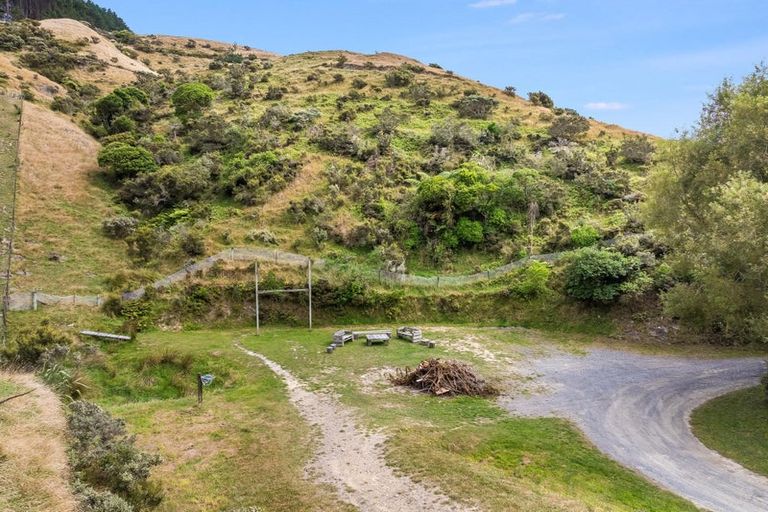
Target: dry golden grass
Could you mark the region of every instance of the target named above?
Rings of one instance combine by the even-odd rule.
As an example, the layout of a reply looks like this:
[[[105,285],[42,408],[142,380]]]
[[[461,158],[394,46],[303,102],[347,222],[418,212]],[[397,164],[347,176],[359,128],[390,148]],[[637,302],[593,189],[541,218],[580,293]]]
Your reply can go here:
[[[111,201],[108,193],[97,186],[92,179],[99,168],[96,160],[100,145],[66,118],[33,104],[25,103],[23,112],[20,145],[19,189],[17,207],[16,252],[21,258],[14,262],[15,275],[12,284],[14,289],[27,291],[35,289],[57,294],[68,292],[85,293],[99,289],[103,278],[127,265],[125,252],[120,244],[106,243],[100,232],[101,220],[111,213]],[[50,261],[49,256],[54,252],[62,256],[64,261]]]
[[[8,75],[8,79],[6,83],[5,90],[17,91],[21,90],[23,84],[28,84],[31,88],[33,93],[39,99],[50,101],[55,95],[63,90],[61,86],[41,75],[20,66],[11,58],[10,54],[4,53],[0,53],[0,71]]]
[[[139,72],[153,74],[155,73],[144,64],[125,55],[109,40],[84,24],[78,21],[70,19],[49,19],[41,21],[42,27],[53,33],[56,38],[71,42],[87,39],[91,41],[82,50],[93,53],[97,58],[112,67],[120,68],[130,73],[135,78],[134,74]]]
[[[69,487],[69,473],[65,443],[66,422],[59,399],[55,394],[30,374],[13,374],[1,372],[0,382],[5,384],[2,389],[12,389],[20,392],[35,389],[33,393],[0,405],[0,509],[4,512],[18,511],[31,512],[67,512],[75,510],[75,501]],[[3,392],[3,397],[15,393]]]

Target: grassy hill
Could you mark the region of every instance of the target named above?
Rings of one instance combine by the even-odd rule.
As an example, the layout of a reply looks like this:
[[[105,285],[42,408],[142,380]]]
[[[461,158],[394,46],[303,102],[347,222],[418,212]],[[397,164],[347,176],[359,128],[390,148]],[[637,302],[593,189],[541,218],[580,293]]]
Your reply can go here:
[[[372,270],[397,266],[415,273],[466,273],[504,264],[528,253],[563,251],[620,239],[636,247],[643,231],[635,211],[653,142],[630,130],[583,118],[574,111],[551,106],[545,94],[532,94],[533,102],[460,76],[438,66],[391,54],[360,55],[340,50],[284,56],[250,48],[180,37],[98,33],[72,20],[45,20],[41,26],[30,22],[14,23],[0,38],[0,68],[6,87],[18,90],[37,107],[26,112],[69,127],[61,132],[63,144],[79,151],[77,167],[55,157],[39,166],[32,156],[25,161],[36,172],[22,173],[22,192],[46,183],[48,200],[61,200],[56,187],[93,191],[66,199],[72,214],[78,216],[78,236],[61,236],[58,226],[70,224],[52,209],[33,207],[44,195],[22,193],[21,208],[36,215],[22,216],[16,290],[44,289],[49,292],[104,291],[121,268],[146,278],[177,268],[181,263],[231,246],[266,245]],[[49,259],[52,252],[83,270],[88,277],[57,279],[63,273]],[[87,136],[112,151],[99,164]],[[179,90],[187,90],[194,97],[188,106]],[[47,58],[38,58],[40,45],[45,46]],[[38,131],[26,130],[31,144]]]

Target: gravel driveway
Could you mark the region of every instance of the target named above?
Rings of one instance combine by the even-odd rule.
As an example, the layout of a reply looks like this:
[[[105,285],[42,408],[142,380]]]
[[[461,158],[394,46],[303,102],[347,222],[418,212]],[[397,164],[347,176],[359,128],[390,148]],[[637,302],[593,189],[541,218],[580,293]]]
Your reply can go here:
[[[690,432],[689,419],[691,411],[709,399],[736,389],[756,385],[765,370],[765,361],[756,358],[720,360],[647,356],[606,349],[596,349],[583,356],[561,353],[532,361],[533,370],[538,376],[535,382],[543,387],[543,392],[522,398],[504,398],[501,403],[510,412],[526,416],[558,416],[572,419],[598,448],[622,464],[640,472],[650,479],[701,507],[716,512],[768,512],[768,478],[757,475],[706,447]]]

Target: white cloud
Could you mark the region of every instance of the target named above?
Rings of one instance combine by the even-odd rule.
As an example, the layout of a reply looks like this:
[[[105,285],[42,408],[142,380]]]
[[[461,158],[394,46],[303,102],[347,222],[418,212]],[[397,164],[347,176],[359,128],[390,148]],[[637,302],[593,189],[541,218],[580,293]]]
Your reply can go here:
[[[627,109],[628,105],[623,103],[617,102],[590,102],[585,105],[585,109],[596,110],[605,110],[614,111]]]
[[[478,9],[492,8],[515,4],[518,0],[480,0],[474,3],[468,5],[470,7]]]
[[[520,24],[530,22],[546,22],[562,20],[566,17],[565,13],[534,12],[523,12],[509,20],[509,24]]]

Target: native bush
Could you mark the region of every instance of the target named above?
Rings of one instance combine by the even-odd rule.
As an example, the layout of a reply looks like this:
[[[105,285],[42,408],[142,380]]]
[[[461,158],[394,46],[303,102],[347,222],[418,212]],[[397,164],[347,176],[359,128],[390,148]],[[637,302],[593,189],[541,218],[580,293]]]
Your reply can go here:
[[[210,106],[215,97],[215,93],[208,85],[198,82],[189,82],[181,85],[176,89],[171,98],[177,116],[183,120],[187,120],[199,116],[203,110]]]
[[[456,225],[455,231],[460,243],[468,245],[475,245],[483,242],[484,236],[483,226],[480,222],[463,217],[459,219]]]
[[[588,247],[593,245],[600,240],[601,236],[598,230],[593,226],[586,224],[572,228],[570,232],[571,236],[571,242],[573,246],[579,248]]]
[[[592,248],[585,248],[574,253],[568,257],[564,271],[564,277],[565,291],[570,297],[587,302],[607,304],[615,301],[631,285],[633,278],[637,277],[639,266],[636,259],[626,257],[619,253],[611,251]]]
[[[574,181],[578,184],[583,186],[593,193],[606,199],[614,199],[623,197],[630,192],[630,176],[628,172],[622,169],[617,169],[593,168],[585,172],[577,175]]]
[[[643,135],[625,137],[621,145],[620,153],[628,163],[632,163],[646,165],[651,163],[655,150],[655,146],[647,136]]]
[[[540,90],[535,92],[528,92],[529,101],[534,105],[538,106],[542,106],[550,109],[554,107],[554,103],[550,96]]]
[[[385,74],[385,84],[389,87],[397,88],[398,87],[407,87],[412,83],[414,75],[413,72],[403,65],[399,68],[390,71]]]
[[[452,107],[456,109],[461,117],[473,119],[486,119],[498,105],[498,101],[494,98],[477,94],[472,94],[464,96],[452,104]]]
[[[98,164],[106,170],[108,176],[112,179],[116,181],[134,177],[138,175],[152,172],[157,169],[157,165],[152,154],[147,150],[143,148],[120,142],[115,142],[107,145],[100,152],[98,156]]]
[[[528,299],[539,297],[544,295],[549,291],[548,284],[551,274],[551,269],[548,264],[540,261],[531,261],[515,273],[512,283],[508,290],[509,294],[516,297]]]
[[[568,141],[573,141],[580,140],[587,132],[590,126],[588,120],[577,113],[570,112],[565,114],[556,116],[548,130],[550,136],[554,139],[560,139]]]
[[[47,324],[43,324],[35,328],[23,329],[17,333],[0,353],[4,361],[22,365],[35,365],[39,363],[42,357],[46,352],[60,348],[66,349],[74,343],[74,339],[70,335]]]
[[[132,217],[122,216],[115,216],[104,219],[102,222],[102,232],[109,238],[119,240],[125,239],[127,237],[135,230],[138,225],[138,220]]]
[[[225,192],[239,202],[250,205],[260,204],[266,200],[268,196],[285,188],[296,176],[302,160],[295,155],[270,151],[248,155],[241,153],[237,154],[225,162],[220,179],[221,185]]]
[[[118,193],[120,200],[127,205],[137,209],[148,215],[153,215],[186,201],[197,200],[203,197],[212,187],[210,170],[199,161],[194,161],[176,166],[166,166],[154,173],[143,174],[124,182]]]

